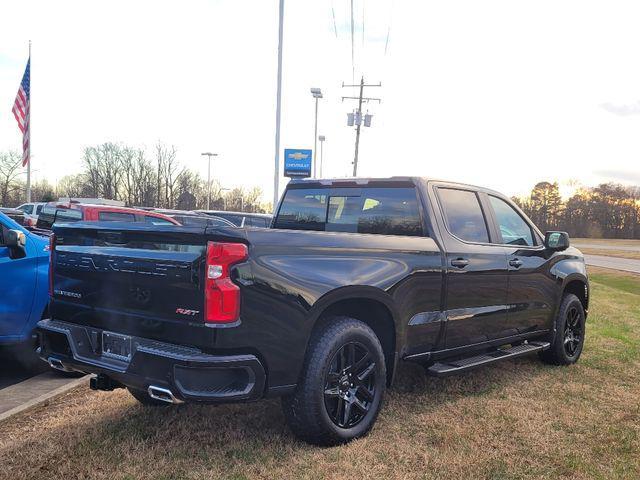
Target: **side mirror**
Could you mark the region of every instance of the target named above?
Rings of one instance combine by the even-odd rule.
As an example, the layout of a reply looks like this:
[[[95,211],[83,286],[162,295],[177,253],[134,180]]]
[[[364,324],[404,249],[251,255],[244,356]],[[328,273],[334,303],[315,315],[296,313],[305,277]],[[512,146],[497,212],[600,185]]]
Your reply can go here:
[[[568,233],[560,231],[549,231],[545,233],[545,239],[544,243],[546,248],[553,251],[559,251],[566,250],[570,245],[570,241]]]
[[[24,233],[19,230],[11,229],[6,232],[5,239],[5,246],[9,248],[13,253],[12,257],[21,257],[25,255],[26,237]]]

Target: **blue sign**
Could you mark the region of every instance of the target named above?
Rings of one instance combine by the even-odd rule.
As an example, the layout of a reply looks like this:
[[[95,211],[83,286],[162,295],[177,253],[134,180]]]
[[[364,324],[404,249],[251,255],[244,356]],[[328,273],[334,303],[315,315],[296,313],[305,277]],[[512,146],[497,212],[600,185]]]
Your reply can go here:
[[[301,177],[303,178],[311,176],[312,160],[312,149],[285,149],[284,157],[284,176],[291,177]]]

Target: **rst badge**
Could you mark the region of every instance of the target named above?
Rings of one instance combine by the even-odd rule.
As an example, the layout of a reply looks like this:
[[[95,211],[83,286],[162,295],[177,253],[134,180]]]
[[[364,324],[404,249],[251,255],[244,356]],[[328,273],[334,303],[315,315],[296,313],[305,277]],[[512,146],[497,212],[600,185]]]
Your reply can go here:
[[[175,313],[178,314],[188,316],[194,316],[201,312],[197,310],[196,310],[180,308],[177,308]]]

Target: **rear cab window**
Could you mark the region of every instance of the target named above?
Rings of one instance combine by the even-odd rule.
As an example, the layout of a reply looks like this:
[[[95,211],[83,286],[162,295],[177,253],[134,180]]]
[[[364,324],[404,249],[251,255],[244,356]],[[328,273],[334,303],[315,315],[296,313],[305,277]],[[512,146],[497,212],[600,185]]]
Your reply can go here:
[[[389,235],[425,236],[415,187],[397,186],[399,187],[323,188],[294,188],[287,190],[273,227],[282,229],[309,230]]]
[[[439,187],[437,189],[438,197],[441,203],[447,228],[450,233],[461,240],[469,242],[482,243],[489,243],[489,237],[487,223],[482,210],[477,193],[473,191],[460,189]]]

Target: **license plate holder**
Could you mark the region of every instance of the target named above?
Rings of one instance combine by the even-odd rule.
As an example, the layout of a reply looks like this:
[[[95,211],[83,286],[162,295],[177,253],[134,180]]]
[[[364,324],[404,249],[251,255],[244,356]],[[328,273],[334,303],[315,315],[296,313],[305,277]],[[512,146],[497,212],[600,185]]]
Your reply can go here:
[[[129,336],[112,332],[102,331],[102,354],[103,356],[121,360],[129,361],[131,358],[131,337]]]

